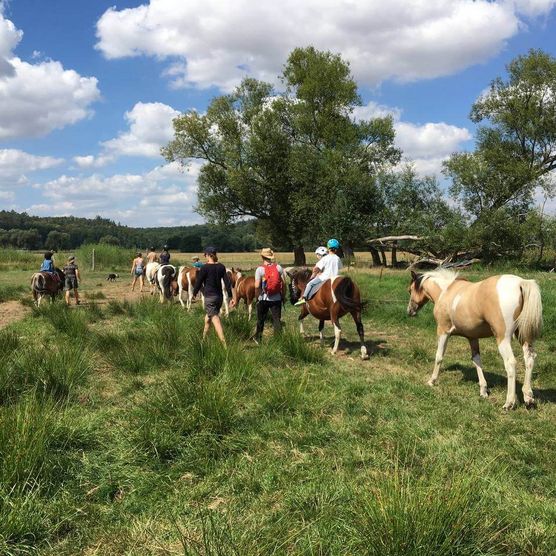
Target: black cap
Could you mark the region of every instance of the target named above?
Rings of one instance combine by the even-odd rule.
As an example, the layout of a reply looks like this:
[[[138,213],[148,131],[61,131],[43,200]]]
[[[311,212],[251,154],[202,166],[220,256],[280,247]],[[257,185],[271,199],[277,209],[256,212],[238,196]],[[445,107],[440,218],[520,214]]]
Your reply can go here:
[[[216,248],[211,246],[207,246],[204,250],[204,254],[209,255],[216,254],[217,252]]]

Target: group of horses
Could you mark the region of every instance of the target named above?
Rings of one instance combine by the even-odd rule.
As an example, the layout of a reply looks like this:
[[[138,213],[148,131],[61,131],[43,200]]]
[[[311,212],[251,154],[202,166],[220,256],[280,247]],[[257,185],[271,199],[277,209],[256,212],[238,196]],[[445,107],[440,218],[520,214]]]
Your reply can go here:
[[[434,304],[433,312],[437,325],[438,343],[433,371],[428,383],[431,387],[436,384],[448,340],[451,336],[465,337],[469,342],[472,360],[477,372],[482,397],[488,397],[488,387],[483,371],[479,347],[479,338],[495,337],[506,371],[508,382],[504,409],[512,409],[516,404],[516,361],[511,344],[514,335],[522,347],[525,364],[525,377],[522,390],[525,404],[529,407],[535,403],[531,383],[535,357],[534,344],[542,329],[542,304],[539,285],[533,280],[527,280],[515,275],[497,275],[473,284],[452,270],[438,269],[424,273],[411,272],[407,315],[414,316],[429,301]],[[300,330],[304,334],[303,321],[309,314],[319,321],[320,343],[324,344],[323,328],[326,321],[331,321],[335,335],[333,354],[337,352],[341,336],[340,318],[348,314],[352,315],[360,340],[360,354],[362,359],[369,359],[361,316],[363,307],[359,287],[349,276],[342,275],[326,281],[316,294],[303,305],[299,316]],[[183,307],[190,309],[193,301],[193,291],[199,269],[194,267],[179,267],[154,262],[146,265],[146,277],[151,286],[151,294],[159,290],[161,304],[177,296]],[[252,315],[252,307],[255,300],[255,277],[246,275],[236,268],[227,269],[236,306],[243,300],[247,306],[249,319]],[[46,294],[53,298],[62,290],[64,282],[63,272],[57,269],[58,279],[46,272],[35,273],[32,278],[33,296],[37,305]],[[289,296],[292,304],[298,300],[311,276],[311,270],[304,268],[287,268],[286,272],[290,279]],[[229,314],[228,297],[223,283],[224,313]]]

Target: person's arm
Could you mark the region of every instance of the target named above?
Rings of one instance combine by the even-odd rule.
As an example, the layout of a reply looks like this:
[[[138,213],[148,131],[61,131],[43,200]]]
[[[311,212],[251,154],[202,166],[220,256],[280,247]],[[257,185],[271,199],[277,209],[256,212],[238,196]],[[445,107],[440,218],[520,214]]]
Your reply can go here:
[[[259,268],[257,268],[255,272],[255,300],[258,300],[260,295],[261,295],[261,282],[262,280],[260,275]]]
[[[286,303],[287,289],[287,276],[284,270],[282,268],[282,304],[285,308]]]
[[[318,266],[318,262],[313,269],[312,272],[310,279],[311,280],[315,278],[316,276],[322,272],[322,269]]]
[[[194,289],[191,297],[195,297],[199,292],[206,278],[206,270],[203,266],[197,274]]]
[[[135,269],[135,258],[132,263],[132,265],[131,269],[130,274],[133,274]]]
[[[78,268],[75,269],[76,274],[76,278],[80,281],[81,281],[81,278],[80,273]]]

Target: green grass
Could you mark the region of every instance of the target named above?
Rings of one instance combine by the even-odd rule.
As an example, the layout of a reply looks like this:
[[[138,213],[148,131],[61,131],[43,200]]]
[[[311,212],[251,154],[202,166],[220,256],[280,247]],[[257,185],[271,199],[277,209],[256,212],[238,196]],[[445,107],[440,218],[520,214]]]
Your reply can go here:
[[[0,287],[0,302],[3,302],[11,300],[19,299],[24,291],[28,291],[27,287],[20,285],[5,285]]]
[[[229,346],[225,351],[213,335],[202,342],[202,313],[197,306],[191,312],[150,299],[67,308],[61,303],[48,304],[0,333],[0,553],[59,555],[87,554],[280,555],[549,555],[556,552],[556,480],[554,430],[556,419],[556,286],[550,274],[532,274],[541,284],[545,309],[545,334],[539,343],[534,385],[538,401],[536,410],[501,411],[506,388],[505,375],[494,341],[485,340],[480,347],[492,398],[482,401],[466,340],[451,339],[437,389],[425,385],[432,369],[436,342],[432,307],[427,306],[415,319],[406,318],[408,276],[400,271],[352,273],[368,302],[364,317],[367,341],[372,350],[370,361],[359,360],[356,328],[347,316],[342,320],[343,338],[338,358],[330,355],[334,330],[325,326],[325,348],[319,346],[316,320],[306,319],[307,340],[297,334],[297,311],[287,307],[285,332],[275,339],[270,332],[259,346],[249,341],[256,323],[237,311],[223,321]],[[485,275],[483,270],[469,274],[473,279]]]

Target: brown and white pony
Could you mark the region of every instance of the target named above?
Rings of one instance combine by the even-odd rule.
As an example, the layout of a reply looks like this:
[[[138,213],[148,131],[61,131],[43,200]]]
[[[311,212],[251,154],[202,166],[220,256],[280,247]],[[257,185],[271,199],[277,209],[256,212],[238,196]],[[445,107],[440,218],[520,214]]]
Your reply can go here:
[[[238,307],[241,300],[244,300],[248,311],[248,320],[250,320],[252,316],[252,310],[255,299],[255,276],[246,276],[241,273],[241,271],[237,271],[236,274],[234,296],[236,307]]]
[[[51,272],[38,272],[33,274],[31,280],[32,295],[36,306],[39,307],[43,297],[50,295],[51,303],[63,289],[65,280],[65,274],[59,269],[54,269],[58,277],[58,281]]]
[[[191,268],[187,267],[181,267],[179,270],[177,281],[179,293],[178,294],[180,303],[189,310],[191,308],[193,297],[193,293],[198,273],[200,269],[196,267]],[[242,274],[232,269],[226,270],[231,283],[233,294],[236,283],[236,278]],[[222,281],[223,303],[226,316],[229,316],[228,296],[223,282]],[[184,304],[183,297],[183,291],[187,292],[187,300]],[[202,292],[200,292],[202,303],[204,308],[204,297]]]
[[[495,336],[499,352],[503,359],[508,381],[506,401],[503,407],[508,410],[514,407],[517,401],[516,392],[516,361],[510,344],[514,333],[522,347],[525,363],[525,377],[522,390],[525,404],[529,406],[534,404],[531,382],[535,356],[534,343],[542,328],[542,305],[539,285],[533,280],[526,280],[516,275],[504,275],[492,276],[475,284],[461,278],[454,271],[441,269],[421,274],[411,273],[410,299],[407,311],[409,316],[415,316],[419,309],[430,300],[434,303],[434,314],[437,324],[438,343],[433,372],[428,384],[432,386],[437,382],[448,339],[453,335],[465,337],[469,341],[473,363],[477,371],[480,387],[480,396],[487,398],[488,392],[480,358],[479,339]]]
[[[344,276],[338,276],[334,279],[326,280],[316,294],[302,306],[301,313],[298,318],[300,322],[300,331],[304,334],[303,319],[309,314],[319,320],[319,330],[321,347],[324,343],[323,330],[325,321],[330,320],[334,326],[335,336],[335,342],[332,351],[333,355],[337,352],[341,336],[341,330],[339,322],[340,318],[350,312],[356,325],[361,344],[360,349],[362,359],[368,359],[369,355],[364,340],[364,328],[361,319],[362,304],[360,296],[360,290],[350,277]],[[307,269],[287,271],[291,279],[290,290],[290,300],[293,305],[300,297],[311,275],[311,271]]]

